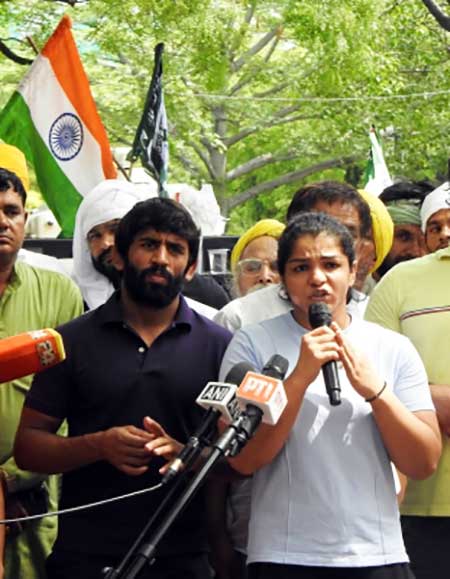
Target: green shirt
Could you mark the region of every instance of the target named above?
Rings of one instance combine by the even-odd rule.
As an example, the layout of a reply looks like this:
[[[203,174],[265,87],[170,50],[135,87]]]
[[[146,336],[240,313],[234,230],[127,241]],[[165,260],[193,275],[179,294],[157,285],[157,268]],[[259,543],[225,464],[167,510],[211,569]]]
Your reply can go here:
[[[450,385],[450,247],[424,257],[401,263],[387,273],[380,281],[373,291],[366,311],[366,319],[403,334],[410,339],[418,351],[424,363],[430,383]],[[409,481],[404,502],[401,508],[402,514],[422,516],[450,516],[450,443],[448,437],[443,437],[443,451],[437,471],[425,481]]]
[[[67,277],[58,273],[33,267],[16,261],[11,280],[0,298],[0,339],[15,335],[26,331],[47,328],[53,328],[78,316],[84,311],[81,295],[76,285]],[[28,376],[0,385],[0,466],[12,477],[15,490],[23,490],[34,486],[45,479],[50,493],[50,510],[55,510],[57,506],[57,477],[47,477],[23,471],[18,469],[12,456],[13,443],[25,396],[33,377]],[[34,579],[44,577],[43,564],[56,536],[57,518],[47,518],[37,522],[28,523],[26,530],[16,538],[8,540],[5,555],[5,577]]]

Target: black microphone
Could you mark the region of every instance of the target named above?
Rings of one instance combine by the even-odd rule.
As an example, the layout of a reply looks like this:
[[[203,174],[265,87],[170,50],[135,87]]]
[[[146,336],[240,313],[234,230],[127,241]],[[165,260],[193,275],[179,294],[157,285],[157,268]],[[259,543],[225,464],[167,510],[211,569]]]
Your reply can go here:
[[[333,360],[325,363],[322,367],[323,375],[325,384],[329,399],[330,405],[335,406],[341,404],[341,391],[336,362]],[[309,322],[313,329],[323,326],[330,326],[332,319],[331,313],[326,303],[318,302],[310,305],[308,310]]]
[[[197,398],[195,402],[207,411],[197,430],[190,437],[178,455],[172,461],[161,482],[165,485],[193,462],[201,452],[203,446],[207,445],[209,437],[216,426],[218,419],[222,418],[228,425],[240,415],[239,405],[236,396],[237,386],[243,379],[252,366],[246,362],[240,362],[231,368],[226,377],[225,382],[209,382]]]

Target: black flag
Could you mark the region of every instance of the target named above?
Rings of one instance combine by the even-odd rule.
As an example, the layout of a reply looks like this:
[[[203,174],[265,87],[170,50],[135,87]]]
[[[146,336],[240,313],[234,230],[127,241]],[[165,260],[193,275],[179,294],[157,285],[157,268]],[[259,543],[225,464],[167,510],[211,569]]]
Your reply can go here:
[[[154,176],[158,183],[160,197],[168,197],[165,186],[167,180],[168,158],[168,134],[167,121],[162,86],[162,58],[164,47],[164,43],[159,43],[155,48],[155,60],[153,73],[142,116],[137,130],[132,148],[128,156],[132,163],[139,157],[143,166]]]

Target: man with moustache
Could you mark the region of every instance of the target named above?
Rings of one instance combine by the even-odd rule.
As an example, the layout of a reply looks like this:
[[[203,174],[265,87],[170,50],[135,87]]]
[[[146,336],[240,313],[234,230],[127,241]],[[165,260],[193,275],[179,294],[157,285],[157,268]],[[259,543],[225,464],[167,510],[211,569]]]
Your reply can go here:
[[[44,267],[36,266],[20,259],[19,255],[24,240],[27,217],[26,206],[27,192],[21,180],[13,169],[27,178],[25,158],[19,150],[11,146],[3,145],[0,149],[0,339],[43,328],[52,328],[68,321],[82,313],[82,302],[79,290],[68,277]],[[58,496],[58,479],[53,476],[47,477],[19,468],[12,456],[14,439],[24,399],[31,383],[32,375],[27,375],[0,384],[0,476],[6,496],[7,513],[35,513],[57,508]],[[45,575],[45,558],[50,551],[56,536],[57,521],[52,517],[23,524],[10,525],[7,535],[4,562],[6,579],[25,577],[29,579],[43,579]],[[16,369],[20,369],[19,358]],[[5,150],[10,154],[6,159]]]
[[[450,182],[448,180],[432,191],[425,199],[421,208],[421,224],[426,246],[429,253],[446,248],[450,245]]]
[[[358,258],[363,240],[369,237],[372,224],[370,208],[367,203],[354,187],[348,184],[335,181],[322,181],[308,184],[300,188],[294,195],[288,208],[286,219],[287,223],[296,214],[307,211],[324,212],[334,217],[348,228],[354,240]],[[280,284],[272,284],[267,287],[233,300],[221,309],[214,317],[214,321],[233,332],[244,326],[277,316],[291,310],[292,306]],[[353,315],[362,316],[364,310],[367,303],[367,296],[353,289],[351,300],[348,304],[348,309]]]
[[[93,309],[104,303],[120,284],[120,275],[111,262],[112,249],[114,245],[115,233],[120,220],[138,201],[142,201],[149,196],[134,184],[124,180],[116,179],[110,179],[102,182],[92,189],[83,199],[77,211],[73,240],[73,278],[80,288],[87,309]]]
[[[141,186],[121,179],[104,180],[84,197],[77,211],[73,242],[73,278],[80,288],[87,309],[92,309],[104,303],[119,286],[121,275],[112,262],[112,250],[114,245],[115,233],[121,218],[138,202],[149,198],[149,191]],[[192,281],[185,280],[183,293],[192,297],[187,297],[188,306],[211,319],[216,314],[217,309],[197,300],[197,295],[201,296],[204,291],[213,298],[219,296],[219,304],[227,303],[220,296],[226,292],[215,282],[194,274]],[[194,286],[190,292],[191,283]]]
[[[434,189],[433,185],[427,181],[412,182],[408,181],[400,181],[384,189],[379,199],[384,203],[394,223],[394,235],[392,247],[380,266],[373,275],[377,281],[393,267],[399,263],[423,256],[427,253],[424,237],[421,228],[420,208],[427,194]]]
[[[221,359],[231,335],[190,308],[180,293],[183,281],[191,278],[195,270],[199,241],[199,232],[187,211],[172,200],[155,198],[137,204],[121,221],[116,231],[113,262],[122,273],[121,286],[106,303],[75,321],[58,328],[64,339],[67,355],[65,362],[37,376],[26,401],[17,435],[15,451],[18,462],[38,472],[63,472],[61,507],[66,508],[101,500],[151,487],[160,482],[165,462],[171,460],[198,425],[203,414],[194,401],[206,383],[217,378]],[[116,566],[165,496],[161,490],[60,518],[58,537],[48,563],[49,579],[98,578],[104,566]],[[143,577],[201,579],[209,577],[206,549],[203,496],[198,494],[174,524],[158,549],[156,561]],[[54,434],[64,418],[68,421],[69,435],[65,440]]]
[[[422,229],[430,254],[398,264],[383,277],[372,292],[366,313],[366,319],[407,336],[415,346],[421,357],[427,373],[432,397],[442,434],[442,453],[437,470],[429,479],[423,481],[409,480],[401,508],[403,534],[412,569],[417,579],[443,579],[448,577],[447,537],[450,531],[450,487],[448,483],[450,467],[450,369],[449,362],[450,300],[450,246],[448,242],[450,238],[450,188],[447,182],[428,194],[421,208]]]

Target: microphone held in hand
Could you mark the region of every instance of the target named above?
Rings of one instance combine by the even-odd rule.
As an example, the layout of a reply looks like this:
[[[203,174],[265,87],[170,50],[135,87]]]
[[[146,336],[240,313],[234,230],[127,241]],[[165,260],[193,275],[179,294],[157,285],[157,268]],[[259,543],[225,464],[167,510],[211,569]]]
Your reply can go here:
[[[341,391],[336,361],[329,361],[322,366],[322,370],[325,384],[329,399],[330,405],[335,406],[341,404]],[[310,305],[308,310],[309,322],[312,328],[313,329],[324,326],[330,326],[332,319],[331,313],[326,303],[318,302]]]

